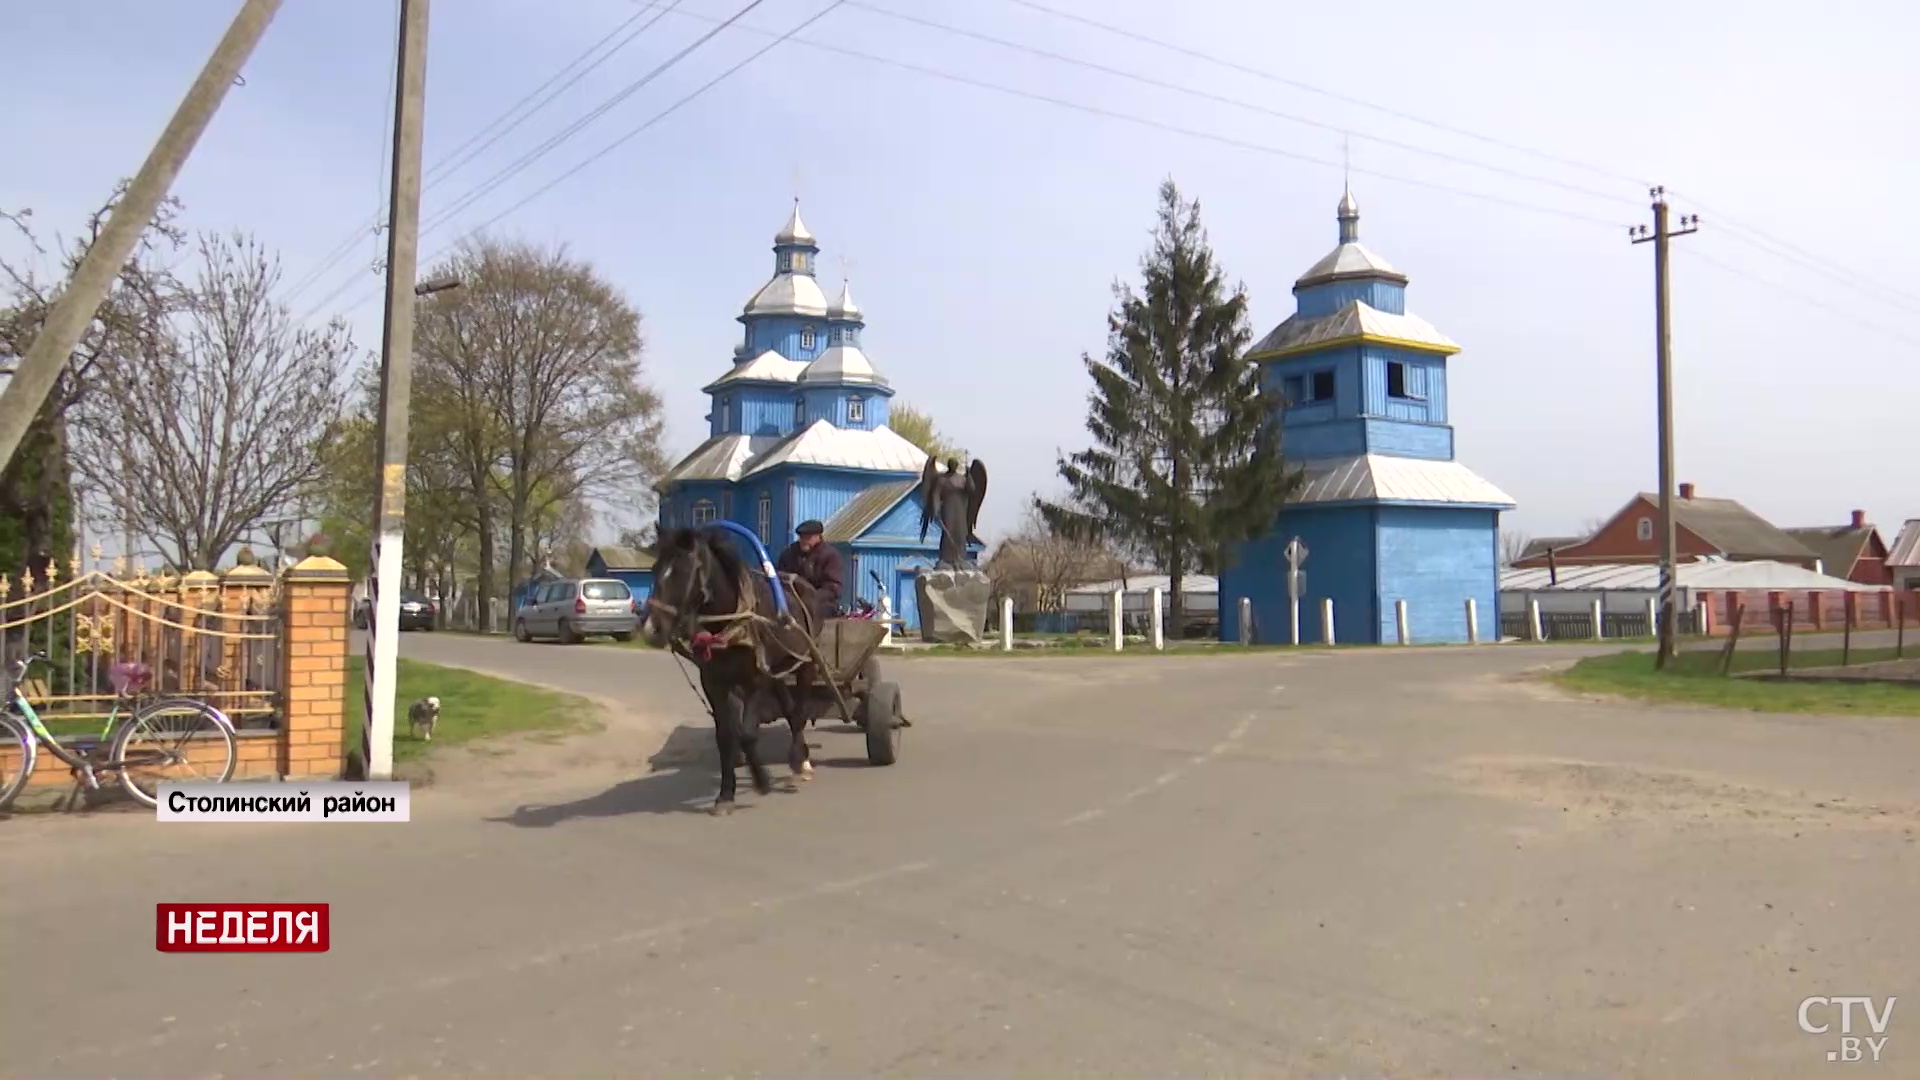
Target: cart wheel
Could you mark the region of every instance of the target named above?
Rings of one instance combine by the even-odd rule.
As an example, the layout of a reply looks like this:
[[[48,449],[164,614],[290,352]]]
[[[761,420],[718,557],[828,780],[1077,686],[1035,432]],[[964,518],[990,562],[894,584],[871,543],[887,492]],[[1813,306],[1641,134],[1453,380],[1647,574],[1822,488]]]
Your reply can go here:
[[[865,729],[869,764],[876,766],[890,766],[897,760],[900,735],[900,687],[892,682],[878,682],[871,687],[863,714],[866,719]]]

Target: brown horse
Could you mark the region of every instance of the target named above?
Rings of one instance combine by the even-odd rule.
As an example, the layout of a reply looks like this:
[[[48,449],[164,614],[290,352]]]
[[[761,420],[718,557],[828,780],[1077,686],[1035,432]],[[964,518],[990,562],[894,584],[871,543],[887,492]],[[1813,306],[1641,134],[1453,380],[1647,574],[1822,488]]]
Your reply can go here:
[[[811,779],[813,769],[804,733],[819,705],[810,687],[817,676],[808,642],[817,629],[812,624],[811,587],[805,581],[782,576],[793,620],[783,621],[767,577],[749,571],[726,538],[715,530],[671,529],[662,536],[643,633],[649,644],[671,648],[694,663],[713,719],[721,764],[720,790],[711,812],[721,815],[734,809],[737,783],[734,763],[743,756],[757,793],[767,794],[772,782],[757,750],[760,724],[785,716],[790,728],[789,766],[796,782]]]

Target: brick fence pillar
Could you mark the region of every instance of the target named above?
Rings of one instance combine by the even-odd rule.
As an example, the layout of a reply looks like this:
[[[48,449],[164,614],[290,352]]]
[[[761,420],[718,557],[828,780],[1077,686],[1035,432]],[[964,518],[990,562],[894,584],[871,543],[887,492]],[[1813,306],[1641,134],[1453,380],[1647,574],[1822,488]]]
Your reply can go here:
[[[347,669],[350,579],[343,564],[318,554],[304,559],[286,571],[283,597],[284,640],[281,662],[281,690],[285,703],[281,736],[281,774],[291,779],[337,779],[342,773],[345,756],[343,715]]]

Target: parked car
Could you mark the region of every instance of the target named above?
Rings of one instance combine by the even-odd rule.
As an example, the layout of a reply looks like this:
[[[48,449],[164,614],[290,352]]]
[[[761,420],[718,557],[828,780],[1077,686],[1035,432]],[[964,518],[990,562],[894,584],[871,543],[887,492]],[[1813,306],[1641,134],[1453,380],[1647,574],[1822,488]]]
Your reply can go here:
[[[629,586],[615,578],[561,579],[541,586],[515,614],[513,630],[517,641],[526,642],[538,638],[552,638],[569,645],[590,636],[609,635],[620,641],[631,641],[638,623],[637,605]]]
[[[411,590],[403,590],[400,598],[399,629],[404,630],[416,630],[431,631],[436,628],[437,616],[437,606],[430,598]],[[365,630],[370,623],[372,615],[371,601],[363,598],[356,606],[353,619],[354,627]]]

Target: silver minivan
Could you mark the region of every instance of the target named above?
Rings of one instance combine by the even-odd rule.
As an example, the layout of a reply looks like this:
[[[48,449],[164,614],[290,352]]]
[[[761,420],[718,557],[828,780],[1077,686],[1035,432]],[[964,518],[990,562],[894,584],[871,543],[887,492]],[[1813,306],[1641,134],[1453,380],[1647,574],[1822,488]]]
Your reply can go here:
[[[619,580],[591,578],[553,581],[540,586],[534,596],[517,611],[513,628],[516,639],[523,643],[538,638],[553,638],[564,644],[575,643],[588,636],[609,635],[622,642],[632,640],[638,622],[633,595],[628,586]]]

